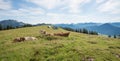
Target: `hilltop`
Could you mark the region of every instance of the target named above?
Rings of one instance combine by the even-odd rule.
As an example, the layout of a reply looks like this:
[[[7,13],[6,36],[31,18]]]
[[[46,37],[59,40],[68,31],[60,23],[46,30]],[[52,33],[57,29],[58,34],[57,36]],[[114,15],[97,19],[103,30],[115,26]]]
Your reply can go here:
[[[69,32],[60,28],[56,29],[49,28],[46,26],[37,26],[35,27],[28,27],[15,29],[7,30],[0,31],[0,61],[81,61],[85,60],[92,59],[95,61],[120,61],[120,39],[117,39],[100,36],[94,35],[89,35],[80,33],[72,32],[69,31],[70,33],[69,37],[45,37],[41,38],[40,35],[42,35],[38,32],[42,29],[43,30],[45,30],[50,33],[63,32]],[[38,40],[32,41],[19,42],[17,43],[12,43],[14,38],[19,37],[23,37],[26,36],[33,36],[38,38]]]

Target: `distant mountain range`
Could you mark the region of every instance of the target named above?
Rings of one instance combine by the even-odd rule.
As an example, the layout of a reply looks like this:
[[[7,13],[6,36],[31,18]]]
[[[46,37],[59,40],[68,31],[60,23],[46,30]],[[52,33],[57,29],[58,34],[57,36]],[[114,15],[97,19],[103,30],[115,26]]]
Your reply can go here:
[[[112,35],[120,35],[120,22],[115,22],[117,23],[84,23],[70,24],[53,24],[54,26],[61,27],[68,27],[73,29],[77,29],[84,28],[91,31],[95,31],[101,34]],[[0,23],[3,27],[7,27],[8,25],[10,26],[17,27],[15,26],[20,27],[26,24],[26,23],[15,21],[17,20],[2,20],[4,21],[0,21]],[[40,24],[33,25],[36,26],[43,25],[44,23]]]
[[[120,27],[120,22],[115,22],[117,23],[111,23],[109,24],[113,25],[117,27]]]
[[[11,20],[6,20],[0,21],[0,23],[4,29],[5,28],[8,26],[16,27],[20,27],[24,25],[25,25],[25,23],[16,21],[17,20],[13,20],[9,19]]]
[[[84,28],[91,31],[95,31],[101,34],[110,35],[120,35],[120,22],[116,23],[85,23],[71,24],[55,24],[55,26],[62,27],[68,27],[74,29],[79,29]]]
[[[120,27],[117,27],[112,25],[108,23],[104,23],[106,24],[103,24],[99,26],[94,26],[86,27],[86,29],[98,32],[99,33],[109,35],[120,35]]]
[[[76,24],[55,24],[55,26],[62,27],[68,27],[73,29],[84,28],[92,26],[98,26],[102,24],[100,23],[78,23]]]

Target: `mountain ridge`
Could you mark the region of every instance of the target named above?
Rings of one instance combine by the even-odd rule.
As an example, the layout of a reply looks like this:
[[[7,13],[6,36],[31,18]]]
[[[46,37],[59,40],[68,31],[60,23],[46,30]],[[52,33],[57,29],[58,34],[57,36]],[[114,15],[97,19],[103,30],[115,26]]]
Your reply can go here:
[[[91,31],[95,31],[101,34],[112,35],[120,35],[120,22],[110,23],[93,23],[89,22],[91,23],[84,23],[70,24],[50,24],[58,27],[67,27],[71,28],[75,30],[75,29],[79,29],[83,28],[87,29]],[[10,20],[6,20],[0,21],[0,23],[4,28],[8,26],[8,25],[14,27],[20,27],[26,24],[27,23],[19,22],[16,20],[8,19]],[[37,23],[35,26],[39,26],[45,24],[45,23],[41,24],[38,25]],[[105,31],[106,31],[106,32],[105,33]]]
[[[26,24],[22,22],[18,22],[17,20],[8,19],[10,20],[4,20],[0,21],[0,23],[4,29],[5,28],[8,26],[16,27],[20,27]]]

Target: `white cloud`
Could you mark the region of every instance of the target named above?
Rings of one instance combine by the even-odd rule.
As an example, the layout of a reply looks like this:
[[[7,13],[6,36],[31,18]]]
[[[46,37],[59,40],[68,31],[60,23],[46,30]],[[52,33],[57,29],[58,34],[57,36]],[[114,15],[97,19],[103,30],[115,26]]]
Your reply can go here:
[[[111,22],[111,21],[115,22],[120,20],[119,15],[117,16],[119,17],[115,17],[114,15],[116,13],[120,13],[120,0],[94,0],[94,4],[93,5],[95,4],[98,10],[104,14],[104,12],[113,13],[114,13],[112,16],[108,14],[108,17],[106,14],[102,16],[97,15],[100,13],[96,12],[92,12],[87,14],[83,12],[84,13],[81,13],[84,8],[84,6],[89,9],[96,8],[94,7],[91,8],[91,5],[90,7],[86,7],[86,5],[84,4],[86,4],[92,1],[93,0],[28,0],[26,1],[31,2],[36,4],[41,7],[34,7],[28,8],[30,7],[26,4],[25,4],[22,6],[21,7],[23,8],[17,7],[18,8],[17,10],[13,9],[10,9],[11,7],[10,2],[5,2],[7,1],[0,0],[0,9],[2,8],[3,9],[7,9],[9,10],[0,10],[0,15],[1,18],[5,18],[6,20],[6,18],[11,19],[22,20],[27,23],[37,24],[38,23],[71,23],[88,22]],[[8,5],[8,8],[5,8],[5,5]],[[42,8],[46,8],[45,10],[40,8],[42,7]],[[99,5],[101,6],[98,6]],[[1,7],[2,6],[4,7]]]
[[[73,13],[80,13],[81,9],[80,8],[82,5],[83,4],[90,2],[90,0],[69,0],[68,3],[69,1],[70,12]]]
[[[1,10],[0,13],[0,18],[1,16],[0,20],[9,19],[13,19],[27,23],[35,24],[35,23],[39,22],[39,20],[45,13],[45,11],[43,9],[39,8],[21,8],[17,10]],[[45,17],[44,16],[44,18],[45,18]],[[37,20],[38,20],[38,21],[37,22]],[[41,20],[41,22],[42,22],[42,21]]]
[[[40,8],[27,8],[25,9],[21,8],[17,10],[4,10],[0,11],[1,15],[0,13],[0,16],[12,16],[10,15],[15,16],[28,16],[41,15],[45,14],[45,11]]]
[[[80,6],[83,6],[81,5],[89,2],[92,0],[27,0],[28,2],[32,2],[47,9],[54,9],[54,8],[62,6],[61,8],[68,7],[69,8],[69,12],[72,13],[78,13],[82,10],[80,10]]]
[[[101,3],[107,0],[96,0],[96,3]]]
[[[108,1],[104,3],[97,8],[100,12],[106,12],[114,14],[119,14],[120,12],[120,0],[108,0]]]
[[[28,14],[37,15],[45,14],[45,11],[43,9],[39,8],[27,8],[25,9],[19,9],[19,11],[27,14],[28,12]]]
[[[26,1],[32,2],[40,6],[42,6],[47,9],[52,9],[58,6],[63,4],[64,2],[65,1],[57,0],[28,0]]]
[[[7,9],[11,9],[12,8],[11,3],[11,1],[0,0],[0,9],[6,10]]]
[[[101,22],[101,20],[99,17],[100,20],[98,20],[98,18],[94,16],[90,15],[91,16],[87,15],[86,16],[73,14],[74,15],[64,14],[52,13],[48,13],[47,16],[47,23],[76,23],[87,22],[91,22],[96,21],[97,22]],[[48,17],[49,17],[49,18],[48,19]],[[45,23],[46,23],[46,22],[45,21]]]

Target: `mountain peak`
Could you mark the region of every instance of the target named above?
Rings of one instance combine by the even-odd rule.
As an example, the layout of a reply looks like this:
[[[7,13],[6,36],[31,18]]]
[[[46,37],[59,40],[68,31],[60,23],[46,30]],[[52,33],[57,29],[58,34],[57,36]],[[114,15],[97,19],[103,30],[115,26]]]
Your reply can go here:
[[[108,27],[114,27],[114,26],[108,23],[106,23],[99,26],[103,27],[101,26]]]
[[[25,24],[23,22],[19,22],[16,20],[8,19],[10,20],[6,20],[0,21],[0,23],[3,27],[7,27],[8,25],[11,26],[15,27],[18,26],[23,26]]]
[[[7,21],[12,22],[16,22],[18,21],[11,19],[7,19],[9,20],[3,20],[0,22],[9,22]]]

